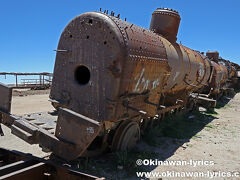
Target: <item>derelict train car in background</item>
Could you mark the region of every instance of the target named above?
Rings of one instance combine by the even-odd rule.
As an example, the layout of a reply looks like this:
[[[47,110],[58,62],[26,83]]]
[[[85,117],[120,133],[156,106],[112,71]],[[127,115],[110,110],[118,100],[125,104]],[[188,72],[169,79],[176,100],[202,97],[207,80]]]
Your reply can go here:
[[[153,12],[151,21],[150,30],[142,28],[126,21],[120,19],[119,15],[115,17],[112,11],[110,15],[100,12],[90,12],[82,14],[71,21],[65,28],[60,38],[57,51],[50,97],[52,103],[58,111],[56,126],[49,128],[46,121],[43,127],[33,121],[41,121],[34,114],[32,118],[17,117],[10,114],[9,109],[2,105],[2,121],[9,126],[14,134],[31,143],[37,143],[41,146],[50,150],[55,154],[65,159],[70,160],[82,156],[100,153],[107,149],[118,150],[123,150],[133,147],[146,127],[150,126],[153,120],[161,120],[168,113],[185,111],[194,107],[196,103],[205,103],[214,106],[216,102],[215,98],[229,90],[236,85],[239,75],[239,66],[226,60],[220,59],[217,52],[208,52],[206,56],[202,53],[188,48],[176,42],[180,19],[179,13],[171,9],[159,8]],[[9,97],[10,92],[6,90],[4,97]]]

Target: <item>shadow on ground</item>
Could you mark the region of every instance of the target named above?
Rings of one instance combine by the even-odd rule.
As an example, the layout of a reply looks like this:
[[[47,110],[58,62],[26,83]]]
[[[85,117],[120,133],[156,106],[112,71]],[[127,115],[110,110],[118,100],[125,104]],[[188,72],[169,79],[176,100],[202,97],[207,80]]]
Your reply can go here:
[[[136,166],[136,160],[141,159],[157,159],[163,161],[167,159],[173,155],[176,150],[180,147],[184,149],[191,145],[187,143],[183,146],[184,143],[189,142],[191,138],[202,138],[196,134],[206,127],[209,128],[214,128],[212,124],[208,124],[216,118],[217,112],[213,109],[209,109],[211,110],[189,112],[183,115],[177,116],[169,116],[162,122],[158,125],[156,125],[150,130],[146,131],[142,138],[142,139],[134,150],[121,152],[111,153],[105,154],[100,157],[90,158],[81,158],[73,162],[72,165],[77,168],[88,173],[95,175],[99,177],[106,177],[106,179],[136,179],[136,171],[151,171],[157,167],[155,166]],[[223,97],[217,104],[217,109],[222,108],[227,104],[234,95],[230,97]]]

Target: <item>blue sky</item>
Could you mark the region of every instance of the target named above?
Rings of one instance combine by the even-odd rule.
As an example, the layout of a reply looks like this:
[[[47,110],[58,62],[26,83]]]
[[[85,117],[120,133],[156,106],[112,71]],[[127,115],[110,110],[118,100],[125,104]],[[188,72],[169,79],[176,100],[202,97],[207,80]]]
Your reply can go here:
[[[181,21],[178,36],[178,42],[181,41],[183,45],[200,51],[215,50],[219,51],[221,56],[224,58],[240,64],[240,17],[239,13],[240,5],[240,0],[144,0],[134,0],[130,1],[122,0],[117,1],[111,0],[99,1],[101,0],[90,0],[86,1],[74,0],[43,0],[39,1],[33,0],[0,0],[0,72],[52,72],[54,67],[55,55],[54,49],[56,49],[61,32],[69,21],[76,16],[82,13],[90,11],[97,11],[101,8],[115,11],[115,14],[121,13],[121,18],[127,17],[127,21],[149,29],[150,20],[152,12],[159,7],[166,7],[178,10],[181,16]],[[0,81],[3,81],[3,77],[0,77]]]

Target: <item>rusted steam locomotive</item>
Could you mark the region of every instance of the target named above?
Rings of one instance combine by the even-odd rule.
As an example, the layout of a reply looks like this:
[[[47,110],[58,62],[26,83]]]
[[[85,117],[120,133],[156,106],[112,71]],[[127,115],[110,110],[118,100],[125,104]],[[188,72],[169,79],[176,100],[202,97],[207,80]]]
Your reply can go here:
[[[2,122],[12,127],[13,133],[31,143],[37,143],[63,158],[69,160],[82,156],[100,153],[107,149],[118,150],[123,150],[133,147],[139,139],[142,132],[155,121],[160,121],[169,113],[184,111],[191,109],[197,104],[208,104],[214,106],[218,97],[238,84],[240,67],[232,62],[219,58],[218,52],[207,52],[206,54],[190,49],[176,42],[180,19],[179,13],[171,9],[159,8],[153,12],[150,26],[150,30],[142,28],[126,21],[120,19],[119,15],[115,17],[112,11],[110,15],[102,12],[91,12],[85,13],[75,18],[66,26],[60,38],[57,50],[53,81],[50,96],[51,102],[58,111],[57,123],[54,134],[26,119],[20,119],[10,114],[6,105],[2,110]],[[5,97],[10,97],[6,89]]]

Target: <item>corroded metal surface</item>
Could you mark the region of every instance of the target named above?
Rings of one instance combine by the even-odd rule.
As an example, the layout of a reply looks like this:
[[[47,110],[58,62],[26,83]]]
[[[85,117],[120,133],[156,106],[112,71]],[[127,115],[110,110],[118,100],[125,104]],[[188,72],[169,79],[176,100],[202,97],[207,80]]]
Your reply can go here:
[[[66,50],[69,52],[57,52],[54,74],[53,86],[51,92],[50,98],[58,102],[64,106],[88,117],[100,122],[105,121],[118,121],[124,118],[136,116],[137,112],[132,111],[126,112],[126,107],[122,104],[127,104],[136,108],[144,111],[153,116],[156,114],[157,108],[144,102],[146,98],[153,104],[158,104],[160,99],[161,93],[179,92],[185,89],[194,90],[206,85],[210,72],[210,64],[206,59],[206,57],[197,52],[183,46],[173,43],[153,32],[122,20],[118,18],[101,13],[95,12],[90,12],[79,16],[71,21],[62,33],[59,43],[58,49]],[[77,69],[82,66],[86,67],[90,77],[86,84],[81,84],[76,78]]]
[[[0,83],[0,112],[2,111],[3,112],[9,114],[11,110],[11,105],[12,93],[12,89],[8,87],[3,84]],[[2,130],[1,123],[2,123],[4,118],[2,114],[0,113],[0,136],[3,136],[4,134]]]
[[[6,113],[1,113],[4,118],[4,123],[9,125],[15,134],[30,143],[37,143],[41,146],[50,150],[57,155],[68,160],[74,159],[80,156],[99,153],[108,149],[117,150],[129,149],[132,141],[135,144],[145,127],[151,127],[154,121],[161,121],[169,114],[176,113],[194,108],[197,103],[215,106],[216,102],[215,98],[234,85],[238,83],[239,66],[224,59],[220,59],[217,52],[208,52],[206,57],[204,54],[177,43],[176,40],[180,17],[176,11],[169,9],[157,9],[153,14],[151,25],[151,30],[145,29],[114,16],[99,12],[90,12],[79,15],[70,22],[63,31],[58,44],[51,91],[50,96],[53,106],[59,111],[57,120],[53,126],[36,124],[43,122],[39,117],[30,122],[26,117],[20,119]]]
[[[5,85],[0,83],[0,110],[7,113],[10,113],[11,107],[12,91],[13,90],[9,87]]]
[[[180,22],[181,19],[179,13],[176,11],[172,9],[166,8],[158,8],[153,12],[150,26],[150,30],[163,36],[172,42],[176,42],[177,38],[177,35]]]
[[[118,129],[113,138],[112,151],[124,150],[135,147],[135,146],[137,142],[140,138],[140,130],[139,125],[135,122],[127,121],[123,121],[120,125]]]
[[[69,179],[78,180],[89,180],[93,179],[98,180],[103,180],[106,178],[99,178],[95,176],[81,172],[80,172],[75,169],[59,164],[57,164],[50,160],[46,160],[42,158],[38,158],[30,155],[31,154],[25,154],[21,152],[16,151],[12,151],[5,149],[0,148],[0,158],[1,162],[0,167],[0,179],[15,180],[23,179],[26,180],[30,180],[34,179],[39,180],[44,180],[49,179],[56,180],[54,179],[61,180]]]
[[[170,9],[157,9],[153,14],[150,26],[151,30],[145,29],[114,16],[99,12],[93,12],[85,13],[73,19],[65,28],[60,38],[56,58],[54,73],[53,84],[50,96],[51,100],[58,103],[58,107],[68,108],[101,124],[101,133],[109,129],[119,135],[119,123],[125,120],[135,121],[140,124],[140,118],[153,117],[157,114],[164,116],[164,113],[180,109],[187,106],[190,102],[190,94],[196,92],[211,91],[219,93],[227,79],[227,70],[225,66],[212,62],[213,58],[217,63],[218,53],[216,57],[210,53],[206,56],[199,52],[186,47],[175,42],[176,40],[180,18],[179,14],[175,11]],[[200,101],[212,99],[200,97],[194,97]],[[69,139],[70,134],[68,129],[63,129],[69,136],[64,139]],[[70,138],[70,142],[75,142],[75,140]]]
[[[211,61],[211,65],[213,68],[213,75],[209,86],[212,88],[213,88],[213,92],[211,93],[216,94],[220,93],[221,87],[222,87],[221,85],[225,83],[228,77],[227,76],[227,71],[226,67],[223,66],[218,64],[213,61]]]
[[[115,23],[106,15],[98,13],[86,13],[79,16],[72,20],[65,29],[62,34],[59,42],[58,49],[62,49],[69,50],[66,52],[57,52],[55,66],[54,70],[53,85],[50,96],[52,99],[56,100],[65,105],[72,110],[88,117],[100,121],[113,118],[114,111],[111,107],[112,102],[118,94],[120,81],[120,77],[122,69],[122,61],[124,58],[124,54],[123,50],[124,42],[121,33]],[[81,77],[86,76],[85,72],[75,71],[83,64],[90,72],[90,78],[87,84],[81,83]],[[109,105],[109,109],[105,107]]]
[[[214,63],[218,63],[219,55],[220,54],[216,51],[208,51],[206,54],[206,55],[210,60],[216,62]]]
[[[100,123],[89,118],[79,114],[67,109],[64,108],[59,110],[59,112],[56,130],[55,135],[58,139],[74,144],[76,148],[70,152],[72,153],[70,154],[62,149],[54,148],[56,147],[52,147],[49,149],[54,149],[54,152],[59,156],[70,160],[75,159],[83,154],[86,149],[99,133],[100,129]]]

